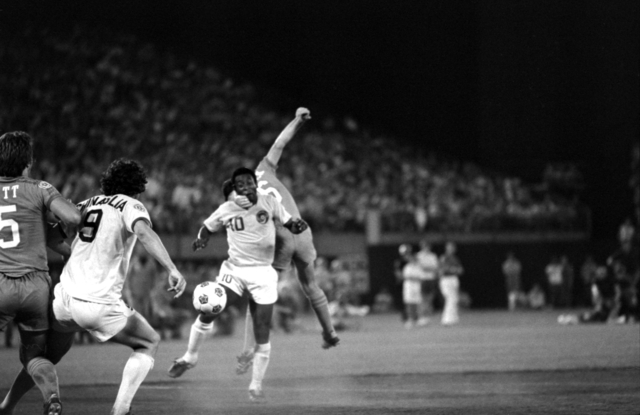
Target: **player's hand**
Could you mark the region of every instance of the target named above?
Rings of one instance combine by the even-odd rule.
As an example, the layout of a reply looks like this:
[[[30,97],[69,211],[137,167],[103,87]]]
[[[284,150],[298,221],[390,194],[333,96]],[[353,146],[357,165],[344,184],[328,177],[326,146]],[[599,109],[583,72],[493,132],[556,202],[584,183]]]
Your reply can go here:
[[[244,209],[248,209],[253,206],[253,204],[246,196],[242,195],[236,195],[233,200],[235,204]]]
[[[310,120],[311,119],[310,112],[307,108],[301,107],[296,110],[296,116],[304,121]]]
[[[192,248],[194,252],[198,251],[206,247],[208,242],[208,239],[196,238],[192,243]]]
[[[300,219],[297,219],[292,222],[291,230],[293,234],[299,234],[303,232],[308,229],[308,225],[304,220]]]
[[[186,288],[186,281],[179,271],[174,270],[170,272],[168,279],[170,287],[167,291],[175,292],[174,298],[178,298],[182,295]]]

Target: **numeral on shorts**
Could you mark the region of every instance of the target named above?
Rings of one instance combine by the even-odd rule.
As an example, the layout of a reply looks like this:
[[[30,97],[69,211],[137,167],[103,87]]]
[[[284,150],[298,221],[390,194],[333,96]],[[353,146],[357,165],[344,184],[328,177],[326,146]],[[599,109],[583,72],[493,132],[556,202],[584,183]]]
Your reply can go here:
[[[81,230],[79,233],[79,238],[83,241],[89,243],[93,242],[96,237],[97,233],[103,214],[103,210],[95,210],[87,213],[83,222]]]
[[[231,283],[232,281],[232,276],[229,274],[224,274],[221,279],[222,279],[223,282],[227,283]]]

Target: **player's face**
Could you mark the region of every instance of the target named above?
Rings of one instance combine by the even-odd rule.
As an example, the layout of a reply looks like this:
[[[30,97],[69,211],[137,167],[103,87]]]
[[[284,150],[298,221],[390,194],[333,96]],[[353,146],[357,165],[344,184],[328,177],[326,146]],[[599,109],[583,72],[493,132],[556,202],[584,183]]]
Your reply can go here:
[[[248,174],[244,174],[236,177],[234,184],[236,192],[240,195],[246,196],[253,204],[257,203],[257,186],[252,176]]]

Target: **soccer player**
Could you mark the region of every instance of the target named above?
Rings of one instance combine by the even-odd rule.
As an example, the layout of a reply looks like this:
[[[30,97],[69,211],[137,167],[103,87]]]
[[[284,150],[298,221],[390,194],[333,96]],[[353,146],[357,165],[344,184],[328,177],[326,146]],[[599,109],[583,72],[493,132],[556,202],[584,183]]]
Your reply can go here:
[[[277,228],[277,238],[275,259],[273,265],[279,275],[285,274],[294,262],[303,293],[308,298],[322,328],[323,348],[327,349],[338,345],[340,340],[337,335],[332,323],[328,307],[327,297],[316,281],[314,269],[314,265],[317,255],[313,242],[311,229],[298,235],[285,231],[280,224]],[[289,123],[279,135],[265,157],[261,161],[256,170],[259,192],[275,196],[283,205],[288,212],[295,216],[300,216],[298,207],[292,195],[277,177],[276,172],[280,158],[285,147],[300,129],[305,122],[311,119],[309,109],[301,107],[297,109],[295,118]],[[253,351],[249,349],[244,351],[239,357],[238,374],[244,373],[250,365]],[[241,206],[250,206],[241,196],[236,201]]]
[[[159,237],[152,229],[148,212],[137,198],[145,189],[146,175],[143,169],[137,162],[123,159],[114,160],[102,175],[101,184],[103,195],[96,196],[78,204],[82,215],[81,228],[72,245],[71,255],[63,270],[60,283],[55,286],[53,308],[55,318],[48,342],[52,361],[59,361],[71,346],[75,331],[86,330],[100,342],[113,341],[130,347],[134,350],[124,368],[122,381],[111,414],[121,415],[130,413],[131,400],[152,366],[160,337],[144,318],[122,301],[122,291],[134,245],[138,239],[145,248],[169,273],[169,291],[174,291],[179,298],[186,286],[186,282],[171,260]],[[20,398],[32,386],[21,372],[4,401],[12,411]]]
[[[262,383],[270,358],[270,327],[274,304],[277,299],[277,288],[278,276],[272,265],[274,258],[276,239],[276,226],[274,221],[279,221],[292,233],[299,234],[308,228],[307,223],[298,218],[294,219],[274,196],[258,193],[256,176],[253,170],[238,167],[232,174],[231,183],[236,193],[247,197],[252,205],[249,209],[242,208],[232,201],[226,201],[204,221],[193,244],[194,252],[206,247],[211,234],[226,228],[229,248],[229,258],[223,262],[217,281],[224,287],[228,297],[227,304],[231,305],[239,302],[246,291],[249,295],[249,305],[253,319],[253,329],[256,341],[255,358],[249,392],[249,398],[253,401],[264,401]],[[169,376],[175,378],[196,365],[198,358],[198,351],[205,338],[213,329],[213,323],[217,316],[200,313],[191,328],[187,351],[183,356],[175,360],[169,370]],[[224,190],[228,183],[224,183],[223,190],[228,197],[228,190]]]
[[[47,331],[49,327],[49,301],[52,282],[48,272],[46,245],[46,214],[51,211],[63,224],[72,228],[80,223],[80,213],[75,206],[63,198],[53,186],[46,182],[28,178],[33,162],[32,138],[25,132],[10,132],[0,136],[0,332],[13,320],[17,325],[20,335],[20,358],[25,376],[38,386],[44,398],[44,413],[49,415],[60,414],[62,410],[57,375],[52,362],[45,357]],[[5,411],[1,405],[0,411]]]

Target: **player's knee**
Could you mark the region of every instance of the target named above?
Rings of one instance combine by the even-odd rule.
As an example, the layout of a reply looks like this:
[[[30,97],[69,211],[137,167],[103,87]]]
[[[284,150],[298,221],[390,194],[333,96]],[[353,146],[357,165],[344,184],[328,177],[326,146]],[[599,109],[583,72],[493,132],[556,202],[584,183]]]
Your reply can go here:
[[[45,348],[40,345],[31,343],[21,343],[20,347],[19,354],[20,361],[26,369],[27,365],[32,359],[45,356]]]

